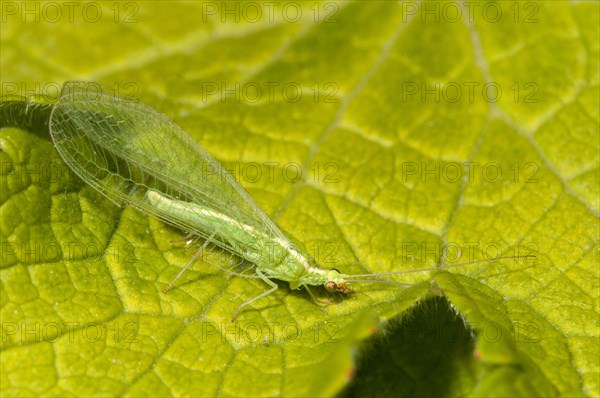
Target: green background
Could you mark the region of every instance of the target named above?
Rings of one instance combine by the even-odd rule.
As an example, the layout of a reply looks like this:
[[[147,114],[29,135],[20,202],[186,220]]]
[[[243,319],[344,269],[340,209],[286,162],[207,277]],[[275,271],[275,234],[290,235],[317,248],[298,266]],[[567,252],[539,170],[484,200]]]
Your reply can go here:
[[[245,309],[234,324],[229,320],[237,305],[267,289],[262,281],[231,276],[207,264],[196,263],[169,295],[159,293],[195,251],[179,242],[185,234],[130,208],[118,208],[71,174],[42,129],[0,129],[1,183],[1,387],[3,396],[182,396],[365,396],[599,396],[599,115],[598,64],[599,8],[597,2],[472,2],[472,10],[449,2],[113,2],[29,3],[1,2],[0,69],[3,95],[41,93],[55,98],[62,83],[73,80],[95,81],[113,89],[115,95],[141,101],[168,115],[235,174],[252,196],[289,236],[313,253],[322,264],[349,273],[383,272],[432,267],[454,259],[460,246],[460,262],[502,255],[536,254],[537,258],[474,264],[444,272],[412,273],[391,278],[412,287],[356,283],[354,296],[333,298],[330,306],[316,306],[304,291],[292,291],[282,282],[279,291]],[[260,179],[234,170],[251,172],[257,164],[263,173]],[[302,171],[299,182],[288,179],[298,168]]]

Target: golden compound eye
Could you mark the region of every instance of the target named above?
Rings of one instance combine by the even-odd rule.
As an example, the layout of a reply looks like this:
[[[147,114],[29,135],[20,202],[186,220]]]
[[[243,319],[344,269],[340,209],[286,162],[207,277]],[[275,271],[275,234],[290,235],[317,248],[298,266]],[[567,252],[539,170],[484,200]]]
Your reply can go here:
[[[324,286],[327,291],[329,292],[333,292],[337,291],[337,285],[336,283],[332,281],[327,281]]]

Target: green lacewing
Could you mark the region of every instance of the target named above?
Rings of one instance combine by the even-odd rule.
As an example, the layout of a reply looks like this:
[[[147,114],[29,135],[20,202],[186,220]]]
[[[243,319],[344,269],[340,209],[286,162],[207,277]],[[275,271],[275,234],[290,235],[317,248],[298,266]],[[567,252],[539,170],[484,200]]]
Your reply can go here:
[[[272,279],[287,281],[292,289],[305,288],[317,302],[309,286],[322,286],[329,292],[349,293],[353,291],[350,282],[395,283],[375,278],[389,275],[445,269],[479,262],[518,257],[510,256],[442,267],[375,274],[344,274],[335,269],[322,269],[314,259],[290,240],[268,217],[234,178],[205,150],[201,147],[178,126],[164,115],[145,105],[129,102],[98,92],[89,93],[84,83],[65,83],[59,99],[50,112],[49,129],[54,145],[65,162],[81,179],[119,206],[129,205],[146,214],[151,215],[194,236],[204,238],[205,242],[163,292],[167,292],[210,243],[254,265],[254,277],[262,280],[270,287],[265,292],[244,302],[237,307],[233,317],[244,307],[274,292],[279,287]]]

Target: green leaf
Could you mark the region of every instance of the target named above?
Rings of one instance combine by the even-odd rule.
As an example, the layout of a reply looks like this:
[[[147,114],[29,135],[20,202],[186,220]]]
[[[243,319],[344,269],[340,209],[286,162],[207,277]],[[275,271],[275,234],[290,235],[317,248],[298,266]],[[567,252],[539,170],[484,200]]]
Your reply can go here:
[[[317,306],[305,291],[292,291],[283,281],[275,293],[245,308],[234,323],[229,320],[239,304],[267,290],[262,280],[236,277],[198,260],[168,294],[160,293],[193,254],[182,232],[129,208],[119,208],[81,181],[63,163],[40,120],[4,113],[0,116],[1,212],[0,308],[1,322],[1,387],[3,396],[185,396],[353,396],[376,395],[435,396],[599,396],[599,235],[600,187],[598,58],[599,10],[597,2],[478,2],[458,8],[457,3],[372,1],[311,3],[125,2],[74,6],[71,20],[66,3],[53,3],[63,14],[55,20],[47,2],[38,4],[37,19],[18,2],[2,2],[2,95],[30,95],[31,90],[54,98],[64,81],[91,80],[112,88],[117,96],[138,100],[168,115],[225,165],[290,238],[300,243],[325,267],[335,267],[348,274],[377,273],[434,267],[505,255],[536,256],[388,277],[409,287],[378,283],[354,283],[355,295],[331,298],[329,306]],[[208,261],[227,267],[219,250],[212,250]],[[255,21],[256,4],[264,7]]]

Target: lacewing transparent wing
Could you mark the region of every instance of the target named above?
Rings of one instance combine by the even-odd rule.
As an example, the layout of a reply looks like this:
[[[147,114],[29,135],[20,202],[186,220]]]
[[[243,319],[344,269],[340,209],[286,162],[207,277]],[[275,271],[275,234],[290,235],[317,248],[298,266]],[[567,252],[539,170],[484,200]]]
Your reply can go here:
[[[232,253],[240,255],[240,246],[262,244],[261,240],[282,240],[293,245],[227,171],[214,158],[187,135],[180,127],[163,115],[144,105],[124,101],[108,95],[88,92],[77,83],[67,83],[58,102],[53,109],[50,120],[50,132],[56,148],[69,167],[87,183],[120,206],[129,205],[147,214],[151,214],[184,231],[207,239],[214,234],[213,243]],[[215,217],[180,217],[154,205],[148,199],[148,192],[156,192],[166,199],[177,201],[182,207],[187,203],[202,208],[227,218],[227,222],[220,225],[214,222]],[[230,232],[250,226],[260,238],[256,243]]]

